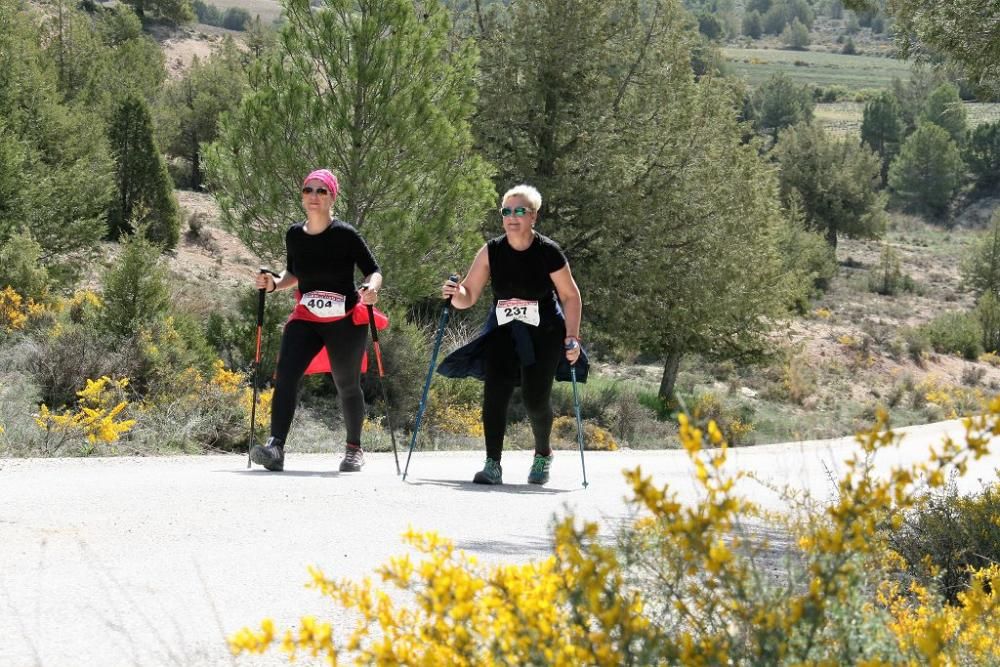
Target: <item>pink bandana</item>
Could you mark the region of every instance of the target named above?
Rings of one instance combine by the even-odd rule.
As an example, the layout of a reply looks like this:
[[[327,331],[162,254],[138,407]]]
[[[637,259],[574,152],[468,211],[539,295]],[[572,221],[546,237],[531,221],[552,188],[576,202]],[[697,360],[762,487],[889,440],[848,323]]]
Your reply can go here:
[[[336,176],[330,171],[326,169],[320,169],[312,171],[304,180],[303,186],[310,180],[318,180],[324,184],[330,192],[331,198],[336,198],[339,188],[338,182]]]

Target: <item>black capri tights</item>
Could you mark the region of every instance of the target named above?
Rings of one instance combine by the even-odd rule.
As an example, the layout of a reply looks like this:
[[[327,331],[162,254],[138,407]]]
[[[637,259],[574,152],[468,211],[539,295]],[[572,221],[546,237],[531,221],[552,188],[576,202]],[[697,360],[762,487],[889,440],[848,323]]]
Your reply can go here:
[[[535,364],[523,367],[516,352],[510,328],[505,326],[492,331],[486,342],[486,357],[483,411],[484,435],[488,457],[500,462],[506,427],[508,406],[515,386],[519,380],[523,400],[534,435],[536,453],[547,456],[551,453],[550,437],[553,420],[551,401],[551,391],[557,366],[564,353],[563,344],[565,329],[561,326],[544,328],[526,327],[534,346]]]
[[[360,380],[361,361],[367,339],[367,326],[354,324],[351,316],[333,322],[323,323],[294,320],[287,323],[284,329],[277,366],[275,388],[272,404],[271,435],[282,441],[286,440],[295,410],[298,385],[310,362],[325,344],[342,409],[346,431],[346,443],[360,445],[362,425],[365,409]]]

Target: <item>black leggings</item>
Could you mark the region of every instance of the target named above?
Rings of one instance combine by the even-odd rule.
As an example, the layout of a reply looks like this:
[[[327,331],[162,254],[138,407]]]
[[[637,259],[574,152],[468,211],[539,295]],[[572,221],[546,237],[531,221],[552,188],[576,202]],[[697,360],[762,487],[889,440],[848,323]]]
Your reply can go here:
[[[361,361],[367,340],[367,326],[354,324],[351,316],[333,322],[323,323],[294,320],[288,322],[284,329],[275,377],[275,389],[272,404],[271,435],[282,441],[286,439],[296,407],[296,397],[298,385],[310,362],[325,344],[341,405],[346,431],[346,443],[359,445],[365,408],[360,382]]]
[[[536,453],[548,456],[551,452],[549,443],[553,419],[551,403],[551,391],[557,366],[564,353],[563,344],[565,329],[561,326],[544,328],[526,327],[534,345],[535,363],[529,366],[522,366],[516,352],[510,328],[505,326],[492,331],[486,342],[486,358],[483,406],[483,421],[487,456],[497,461],[501,458],[506,427],[508,406],[515,386],[520,381],[522,397],[534,435]]]

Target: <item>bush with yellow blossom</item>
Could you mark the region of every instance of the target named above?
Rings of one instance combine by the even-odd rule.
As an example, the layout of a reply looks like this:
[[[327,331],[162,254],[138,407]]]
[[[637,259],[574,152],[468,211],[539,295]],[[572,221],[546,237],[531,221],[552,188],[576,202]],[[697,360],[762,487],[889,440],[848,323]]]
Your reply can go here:
[[[43,403],[35,420],[38,426],[45,431],[45,450],[58,450],[64,442],[76,436],[83,436],[89,446],[82,449],[82,453],[93,453],[95,445],[115,443],[135,426],[136,419],[124,419],[122,414],[130,405],[123,395],[128,385],[128,378],[113,379],[104,376],[96,380],[87,379],[85,388],[77,393],[78,399],[76,407],[65,410],[60,413],[54,413]]]
[[[924,488],[940,488],[948,471],[964,472],[970,460],[986,453],[991,434],[1000,432],[1000,397],[982,415],[967,419],[964,441],[945,440],[928,461],[875,476],[871,465],[880,451],[900,444],[883,411],[870,429],[857,435],[860,451],[848,461],[834,502],[820,507],[800,494],[791,498],[802,512],[776,516],[763,511],[736,491],[742,476],[726,471],[727,443],[713,421],[703,431],[681,416],[679,437],[692,462],[702,499],[686,507],[667,486],[658,486],[639,469],[626,471],[638,517],[622,534],[616,549],[599,540],[597,524],[564,519],[555,527],[555,551],[544,560],[517,565],[484,566],[435,533],[408,532],[403,538],[422,555],[415,561],[408,556],[396,557],[378,570],[379,583],[331,580],[314,568],[310,585],[360,617],[352,629],[337,629],[313,617],[303,618],[299,628],[279,633],[268,619],[257,630],[246,628],[229,638],[233,652],[262,652],[277,645],[292,658],[303,654],[323,656],[330,664],[495,665],[797,665],[801,664],[858,665],[974,665],[1000,663],[1000,571],[995,565],[973,572],[970,587],[952,605],[929,589],[903,584],[901,558],[887,547],[883,532],[899,525],[901,513],[916,506]],[[793,545],[786,573],[774,578],[759,564],[769,545],[745,527],[770,521],[786,531]],[[409,592],[399,603],[384,588]]]

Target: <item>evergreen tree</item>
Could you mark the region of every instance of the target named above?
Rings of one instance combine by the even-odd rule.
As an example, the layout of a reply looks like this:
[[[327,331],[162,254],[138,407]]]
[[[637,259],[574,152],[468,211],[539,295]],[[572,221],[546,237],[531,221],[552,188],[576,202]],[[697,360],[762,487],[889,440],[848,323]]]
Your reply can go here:
[[[758,131],[769,134],[777,138],[781,130],[798,123],[811,121],[815,102],[811,93],[806,87],[796,85],[788,76],[779,73],[771,77],[754,92],[752,99],[752,119]]]
[[[25,229],[17,233],[0,246],[0,290],[9,285],[23,297],[31,298],[37,301],[44,301],[50,288],[48,272],[40,261],[44,250],[32,237],[29,230]]]
[[[930,53],[945,55],[962,66],[973,83],[982,89],[993,92],[1000,90],[1000,70],[996,67],[1000,59],[1000,32],[994,28],[1000,21],[1000,3],[981,0],[892,0],[886,7],[896,22],[896,42],[903,57],[926,56]],[[858,8],[868,6],[868,0],[845,0],[845,4]]]
[[[888,182],[896,200],[904,207],[910,210],[938,216],[944,215],[959,186],[962,163],[958,149],[946,131],[937,125],[924,122],[904,143],[900,153],[890,166]]]
[[[1000,353],[1000,299],[992,292],[986,292],[978,299],[975,312],[983,331],[982,347],[986,351],[995,354]]]
[[[44,41],[37,25],[38,17],[15,0],[0,0],[0,168],[0,244],[26,228],[43,249],[39,260],[56,282],[70,282],[84,262],[92,258],[106,229],[104,216],[112,192],[111,165],[104,135],[92,129],[101,126],[101,121],[85,108],[66,106],[58,87],[57,64],[45,55],[40,45]]]
[[[975,180],[978,187],[986,189],[995,187],[1000,181],[1000,121],[989,123],[984,123],[977,126],[968,136],[963,155],[966,163]]]
[[[748,357],[762,350],[768,329],[790,298],[775,246],[781,217],[775,179],[760,159],[756,142],[743,143],[733,90],[714,78],[694,79],[689,55],[698,38],[677,1],[651,2],[642,10],[629,0],[530,0],[507,5],[478,23],[483,59],[476,129],[480,145],[497,168],[498,191],[524,180],[539,188],[545,199],[538,228],[564,247],[585,297],[587,327],[617,349],[640,350],[663,360],[660,396],[672,399],[679,361],[692,352],[724,357]],[[484,232],[495,236],[501,229],[494,213]]]
[[[122,101],[112,117],[109,129],[109,139],[115,162],[115,178],[117,193],[108,216],[112,237],[131,233],[142,223],[151,239],[169,249],[175,246],[179,238],[179,211],[166,165],[155,144],[150,116],[146,103],[134,96]]]
[[[763,27],[760,13],[753,11],[747,11],[744,16],[742,26],[742,31],[744,35],[754,39],[760,39],[763,33]]]
[[[946,130],[957,146],[963,146],[967,129],[966,112],[957,87],[951,83],[946,83],[939,86],[932,91],[925,104],[921,119],[939,126]]]
[[[195,17],[191,2],[191,0],[125,0],[126,4],[130,5],[141,20],[158,19],[177,24],[191,23]]]
[[[798,18],[794,18],[787,26],[781,36],[783,44],[789,48],[803,50],[810,44],[809,30]]]
[[[124,337],[130,336],[144,326],[163,317],[169,310],[168,274],[161,260],[162,249],[148,238],[147,234],[140,234],[122,238],[121,251],[117,261],[107,268],[102,277],[104,315],[101,319],[101,328],[114,335]]]
[[[836,247],[838,237],[861,238],[875,238],[880,235],[884,222],[884,200],[877,190],[880,166],[877,156],[869,149],[849,140],[832,138],[817,124],[800,124],[785,131],[772,152],[780,165],[780,184],[785,201],[801,203],[807,224],[824,235],[831,247]]]
[[[960,265],[960,271],[963,287],[970,290],[979,298],[986,294],[991,294],[995,297],[1000,298],[1000,212],[996,212],[992,217],[990,229],[977,240],[970,251]]]
[[[237,48],[231,40],[227,40],[220,49],[204,62],[196,58],[182,77],[170,82],[163,90],[159,111],[158,134],[167,153],[185,159],[191,167],[191,175],[187,187],[201,189],[203,178],[202,155],[203,147],[216,139],[220,115],[238,107],[246,84],[246,78]]]
[[[165,58],[159,46],[151,37],[142,34],[140,22],[131,8],[120,5],[93,15],[64,5],[61,0],[57,11],[45,24],[47,53],[54,62],[58,76],[58,88],[67,100],[86,107],[98,116],[109,117],[120,100],[129,95],[141,96],[147,103],[152,103],[166,77]]]
[[[888,169],[891,162],[898,153],[903,129],[898,104],[894,95],[887,91],[883,91],[864,106],[863,119],[861,127],[861,140],[880,156],[881,162],[881,182],[885,184],[888,177]]]
[[[474,153],[468,123],[475,106],[474,70],[476,55],[471,45],[450,43],[448,15],[436,0],[424,3],[420,14],[410,0],[328,0],[315,11],[306,0],[295,0],[286,5],[287,19],[277,51],[252,71],[248,92],[238,109],[223,118],[218,140],[207,156],[208,171],[226,223],[251,250],[270,261],[283,260],[285,230],[303,217],[299,187],[303,176],[315,167],[329,167],[337,174],[341,187],[335,213],[361,231],[385,270],[393,290],[411,302],[428,295],[441,280],[441,272],[465,262],[479,242],[473,222],[496,204],[485,163]]]

